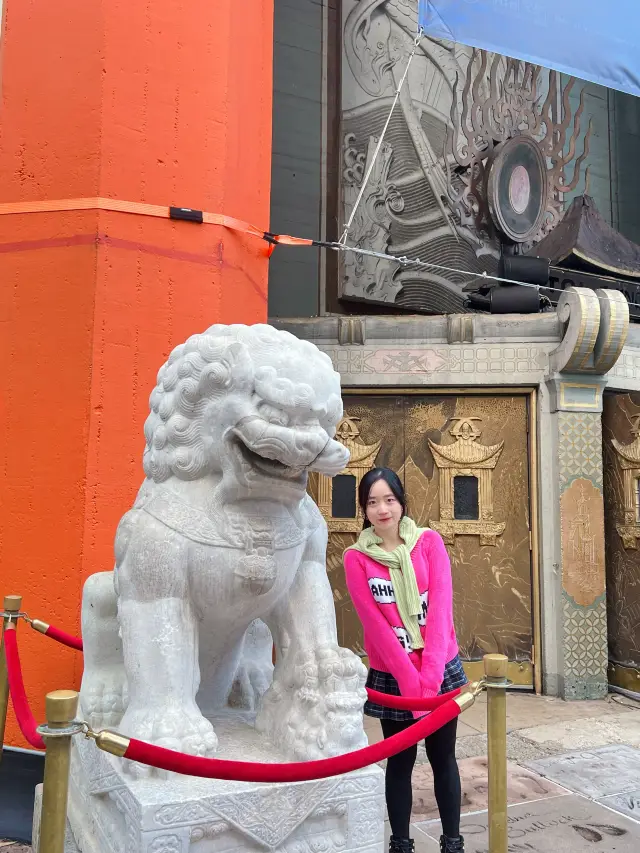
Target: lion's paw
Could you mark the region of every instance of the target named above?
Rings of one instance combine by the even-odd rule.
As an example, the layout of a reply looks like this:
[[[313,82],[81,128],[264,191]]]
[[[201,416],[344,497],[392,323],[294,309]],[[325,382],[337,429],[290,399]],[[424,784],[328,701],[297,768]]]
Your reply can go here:
[[[363,728],[363,706],[366,699],[366,670],[358,657],[351,651],[334,646],[325,646],[311,652],[289,656],[276,667],[273,684],[264,697],[256,724],[257,728],[268,736],[290,756],[300,760],[313,760],[337,755],[366,746],[367,740]]]
[[[217,749],[218,741],[212,725],[200,712],[197,708],[189,709],[176,706],[162,709],[142,709],[138,711],[128,710],[119,729],[124,736],[141,740],[172,750],[202,757],[213,757]],[[136,778],[145,778],[151,776],[168,777],[168,772],[130,761],[125,761],[125,770]]]
[[[120,723],[127,707],[128,701],[128,691],[124,668],[120,667],[113,671],[101,671],[95,674],[85,673],[82,680],[80,699],[80,704],[84,716],[94,730],[117,727]]]
[[[262,698],[272,683],[273,673],[273,666],[270,662],[266,663],[245,659],[241,663],[237,671],[227,702],[229,707],[256,711]]]

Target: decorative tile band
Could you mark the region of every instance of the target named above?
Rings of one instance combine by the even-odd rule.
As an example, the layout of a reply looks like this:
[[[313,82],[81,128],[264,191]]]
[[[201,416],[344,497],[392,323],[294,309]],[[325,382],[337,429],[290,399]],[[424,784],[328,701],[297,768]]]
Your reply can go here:
[[[602,428],[600,414],[579,412],[562,412],[558,412],[558,466],[561,491],[565,490],[574,479],[582,477],[590,480],[598,489],[602,491]]]
[[[566,596],[563,599],[564,690],[564,696],[568,699],[576,699],[599,698],[607,693],[607,618],[605,601],[601,602],[599,606],[588,609],[576,608]]]
[[[520,374],[526,374],[529,382],[532,375],[541,381],[548,362],[547,349],[540,345],[509,345],[423,346],[368,347],[356,346],[324,346],[320,348],[330,357],[335,368],[348,383],[350,377],[360,375],[366,382],[370,376],[372,385],[382,376],[407,376],[436,377],[441,374],[454,375],[466,381],[483,381],[495,378],[496,383],[503,381],[514,383],[518,381]],[[443,375],[442,382],[447,381]]]

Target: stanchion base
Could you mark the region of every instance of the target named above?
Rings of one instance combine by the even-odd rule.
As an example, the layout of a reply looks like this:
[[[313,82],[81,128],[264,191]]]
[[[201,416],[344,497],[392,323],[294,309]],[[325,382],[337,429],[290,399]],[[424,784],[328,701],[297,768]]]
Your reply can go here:
[[[32,840],[32,853],[38,853],[39,847],[39,830],[41,814],[42,796],[43,785],[40,782],[35,789],[35,793],[33,817]],[[73,836],[69,822],[67,822],[67,827],[65,835],[65,844],[64,849],[65,853],[81,853]]]
[[[99,751],[90,741],[74,738],[68,815],[74,840],[68,842],[64,853],[239,853],[314,853],[383,853],[384,792],[383,773],[376,765],[341,777],[302,783],[263,784],[201,779],[173,775],[168,779],[134,779],[123,772],[121,760]],[[235,712],[214,720],[220,744],[219,757],[258,761],[281,761],[285,759],[266,747],[264,739],[253,729],[251,715]]]

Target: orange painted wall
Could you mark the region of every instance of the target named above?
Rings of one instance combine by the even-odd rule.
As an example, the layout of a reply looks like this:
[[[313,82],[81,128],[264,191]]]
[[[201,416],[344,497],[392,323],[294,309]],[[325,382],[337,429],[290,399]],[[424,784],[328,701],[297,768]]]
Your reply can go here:
[[[21,593],[29,613],[78,632],[81,586],[87,574],[111,568],[114,530],[141,483],[142,429],[157,369],[174,345],[215,322],[256,322],[266,320],[267,262],[264,243],[214,227],[118,213],[91,212],[0,216],[0,456],[5,474],[0,483],[0,593]],[[157,0],[152,5],[133,0],[103,0],[99,7],[82,1],[5,0],[6,20],[1,54],[3,98],[0,116],[0,202],[100,196],[165,205],[187,206],[231,215],[268,227],[271,133],[272,0]],[[26,687],[37,717],[42,719],[44,694],[51,689],[80,685],[81,657],[24,628],[20,633]],[[24,746],[10,710],[5,742]]]

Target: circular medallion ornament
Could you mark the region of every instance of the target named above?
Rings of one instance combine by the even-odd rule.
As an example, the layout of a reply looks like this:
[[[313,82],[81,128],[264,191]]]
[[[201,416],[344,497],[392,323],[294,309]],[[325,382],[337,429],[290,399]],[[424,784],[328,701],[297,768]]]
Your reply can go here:
[[[517,165],[513,170],[510,177],[508,190],[509,192],[509,199],[511,206],[516,213],[520,215],[526,211],[531,195],[531,184],[528,173],[525,167],[521,165]]]
[[[534,139],[526,136],[518,136],[510,139],[496,147],[490,166],[487,190],[488,204],[494,224],[504,235],[514,242],[519,243],[526,242],[535,236],[542,224],[546,209],[548,192],[546,163],[540,147]]]

